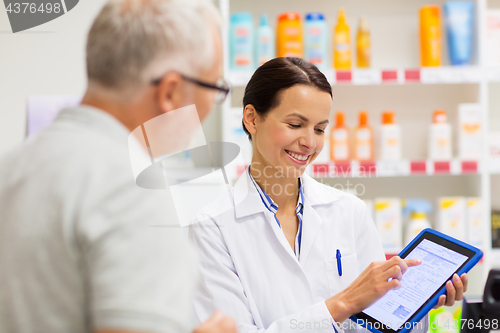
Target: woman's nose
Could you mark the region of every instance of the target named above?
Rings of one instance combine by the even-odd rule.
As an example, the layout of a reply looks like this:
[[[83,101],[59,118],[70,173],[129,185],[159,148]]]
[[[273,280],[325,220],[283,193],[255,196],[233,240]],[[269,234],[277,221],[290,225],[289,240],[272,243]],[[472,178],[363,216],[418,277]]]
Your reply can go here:
[[[316,147],[316,140],[314,134],[314,128],[313,130],[309,130],[305,131],[302,137],[300,138],[299,143],[300,145],[309,150],[314,150]]]

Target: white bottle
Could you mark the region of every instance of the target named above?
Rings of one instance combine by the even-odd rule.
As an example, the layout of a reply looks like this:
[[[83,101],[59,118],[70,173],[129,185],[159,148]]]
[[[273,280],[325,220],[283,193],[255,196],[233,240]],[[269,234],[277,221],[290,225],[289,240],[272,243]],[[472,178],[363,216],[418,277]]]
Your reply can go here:
[[[410,216],[410,220],[406,229],[405,238],[404,240],[405,244],[409,244],[421,231],[427,228],[431,228],[431,224],[427,219],[427,217],[425,213],[412,212]]]
[[[401,159],[401,131],[400,126],[395,123],[394,111],[385,111],[382,115],[382,124],[380,129],[379,148],[379,159],[387,161],[396,161]]]
[[[438,160],[450,160],[452,157],[452,147],[451,143],[452,133],[451,125],[447,121],[447,116],[445,110],[436,110],[433,115],[433,122],[430,126],[428,148],[428,158],[435,161]]]
[[[258,66],[259,66],[272,59],[275,57],[274,49],[275,47],[274,37],[274,33],[272,29],[269,25],[267,15],[262,13],[260,20],[260,25],[257,31],[257,36],[256,61]]]

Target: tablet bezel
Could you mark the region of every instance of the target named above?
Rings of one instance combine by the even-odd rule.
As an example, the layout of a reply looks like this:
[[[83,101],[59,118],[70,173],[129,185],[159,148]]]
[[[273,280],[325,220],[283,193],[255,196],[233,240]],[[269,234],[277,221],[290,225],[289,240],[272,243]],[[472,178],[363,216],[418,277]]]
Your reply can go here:
[[[442,236],[437,232],[433,230],[424,230],[420,236],[418,237],[404,249],[400,256],[403,259],[425,239],[426,239],[451,250],[466,256],[467,260],[447,279],[419,309],[415,311],[409,319],[397,330],[392,329],[370,316],[363,312],[358,313],[353,316],[358,320],[362,320],[366,328],[370,329],[369,326],[383,333],[400,333],[405,329],[408,323],[412,323],[414,319],[420,312],[425,307],[436,298],[436,303],[437,301],[436,295],[442,293],[445,288],[446,282],[452,278],[454,274],[459,272],[468,264],[469,264],[478,253],[467,247],[461,245],[462,242],[454,241],[449,237],[445,235]],[[413,328],[413,324],[411,324],[411,329]]]

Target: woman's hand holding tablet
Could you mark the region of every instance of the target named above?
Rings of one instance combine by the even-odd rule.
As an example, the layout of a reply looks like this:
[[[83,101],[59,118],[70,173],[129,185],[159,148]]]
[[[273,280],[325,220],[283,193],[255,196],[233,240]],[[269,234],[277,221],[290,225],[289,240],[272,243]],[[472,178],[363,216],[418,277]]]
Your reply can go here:
[[[373,262],[344,290],[328,299],[325,302],[334,320],[338,322],[342,322],[352,315],[365,309],[386,294],[389,290],[401,288],[400,282],[408,267],[419,266],[423,261],[419,259],[402,259],[396,256],[386,261]]]
[[[466,273],[481,259],[482,253],[479,249],[431,229],[424,229],[399,255],[405,259],[423,259],[423,264],[408,271],[401,282],[402,287],[398,290],[390,290],[377,301],[360,312],[351,317],[351,320],[365,327],[374,332],[395,333],[405,333],[418,326],[419,322],[433,306],[453,305],[454,301],[463,297],[463,293],[467,288],[468,281]]]

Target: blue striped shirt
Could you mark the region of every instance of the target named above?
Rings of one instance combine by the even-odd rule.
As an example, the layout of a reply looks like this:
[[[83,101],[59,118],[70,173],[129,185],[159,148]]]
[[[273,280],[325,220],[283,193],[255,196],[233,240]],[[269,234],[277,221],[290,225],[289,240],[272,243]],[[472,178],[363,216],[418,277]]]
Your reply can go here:
[[[295,254],[299,260],[300,254],[301,241],[302,233],[303,206],[303,190],[300,178],[299,179],[299,195],[298,202],[296,208],[296,214],[299,220],[299,226],[297,235],[295,241]],[[253,183],[256,189],[259,194],[262,201],[266,208],[273,214],[276,221],[279,227],[281,228],[281,225],[276,215],[278,210],[278,206],[261,188],[256,182],[252,176],[250,172],[250,166],[248,169],[249,176]]]

